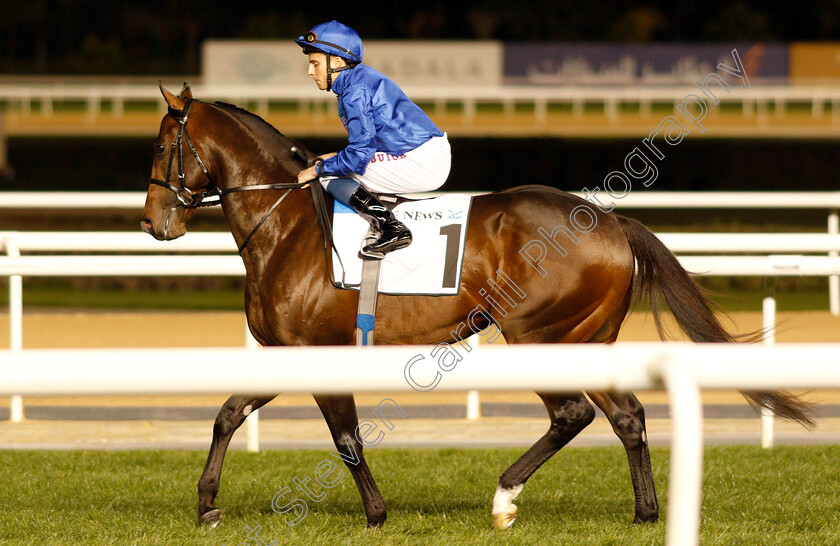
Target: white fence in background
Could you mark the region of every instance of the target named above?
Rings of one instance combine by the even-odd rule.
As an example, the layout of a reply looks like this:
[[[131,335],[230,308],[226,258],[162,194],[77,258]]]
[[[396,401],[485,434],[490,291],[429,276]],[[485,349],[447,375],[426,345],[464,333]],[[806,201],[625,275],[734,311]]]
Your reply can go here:
[[[189,233],[178,240],[161,242],[142,232],[0,232],[0,249],[4,249],[8,256],[0,259],[0,276],[18,277],[27,276],[196,276],[212,275],[241,276],[245,271],[231,234],[227,232]],[[809,233],[772,234],[756,233],[664,233],[658,235],[673,253],[764,253],[766,256],[678,256],[686,270],[705,276],[840,276],[840,235]],[[30,255],[20,256],[20,252],[88,252],[96,255]],[[157,255],[171,252],[220,252],[224,255]],[[19,305],[16,298],[10,298],[11,317],[17,317],[15,307]],[[103,254],[115,252],[155,253],[151,255],[123,255]],[[792,253],[828,253],[830,256],[806,256]],[[832,300],[831,311],[836,314]]]
[[[440,112],[449,104],[460,105],[463,116],[468,119],[474,116],[478,104],[501,104],[506,113],[512,114],[517,104],[532,105],[536,122],[545,122],[549,105],[570,105],[573,115],[582,116],[587,105],[598,105],[609,118],[617,118],[623,106],[637,107],[643,115],[649,114],[652,106],[662,104],[674,109],[688,95],[701,93],[696,86],[643,86],[639,87],[579,86],[482,85],[430,86],[407,85],[403,87],[415,102],[432,104]],[[10,83],[0,86],[0,101],[7,103],[7,112],[31,114],[36,104],[40,115],[52,116],[58,104],[72,102],[85,104],[85,113],[92,119],[104,114],[123,116],[127,105],[134,103],[154,103],[165,113],[166,107],[155,81],[151,80],[146,84],[70,83],[48,83],[42,84]],[[732,88],[736,92],[716,93],[722,104],[739,105],[744,115],[766,117],[772,104],[775,116],[785,116],[792,105],[806,105],[815,119],[824,116],[827,109],[833,123],[840,123],[840,87],[820,85],[754,86],[747,88]],[[319,91],[313,86],[277,86],[197,84],[193,86],[194,96],[206,100],[222,100],[239,104],[255,103],[258,114],[266,114],[271,103],[293,103],[301,110],[316,104],[336,105],[333,96]],[[172,90],[181,90],[182,80],[165,84]],[[103,111],[103,104],[110,105],[110,113]]]
[[[672,421],[666,539],[671,546],[691,546],[699,543],[703,461],[703,415],[700,388],[754,390],[840,388],[840,367],[836,366],[837,344],[793,344],[770,347],[757,345],[662,343],[619,343],[612,345],[524,345],[486,348],[481,355],[481,367],[464,362],[438,385],[437,390],[594,390],[637,391],[663,388],[667,389]],[[429,348],[424,346],[375,346],[362,350],[338,347],[304,347],[270,348],[245,354],[243,349],[59,350],[0,351],[0,358],[6,365],[0,368],[0,394],[88,394],[249,393],[303,392],[346,393],[371,391],[410,391],[401,365]],[[248,359],[248,367],[232,367],[230,363]]]
[[[827,233],[831,235],[840,234],[840,191],[832,192],[657,192],[635,191],[618,201],[617,210],[631,209],[803,209],[828,210],[827,223]],[[39,208],[62,209],[98,209],[108,208],[129,209],[142,208],[145,201],[145,192],[0,192],[0,209],[26,209]],[[829,280],[829,306],[832,314],[840,316],[840,276],[830,275]],[[438,192],[413,195],[419,197],[438,195]],[[834,257],[840,255],[837,250],[830,250],[828,255]],[[580,192],[572,192],[579,196],[584,197]],[[485,192],[468,192],[475,195]]]
[[[244,276],[246,271],[239,255],[20,255],[20,251],[31,247],[18,244],[15,232],[0,233],[0,244],[8,255],[0,258],[0,276],[10,277],[10,295],[9,302],[11,347],[22,348],[22,277],[113,276]],[[701,276],[827,276],[840,275],[840,257],[808,256],[797,254],[760,256],[735,256],[705,255],[677,256],[684,268]],[[753,234],[717,234],[707,242],[702,241],[706,234],[668,234],[662,237],[673,252],[680,253],[682,248],[711,252],[741,248],[751,240],[764,239],[764,248],[774,248],[770,239],[777,237],[788,242],[778,246],[776,251],[817,251],[840,250],[840,237],[820,234],[768,234],[760,236]],[[63,233],[56,239],[70,244],[56,244],[51,248],[64,250],[85,248],[101,234],[107,240],[113,233]],[[230,239],[228,234],[209,234],[194,246],[182,242],[179,249],[206,249],[212,239]],[[769,295],[773,301],[772,308],[765,310],[765,324],[775,324],[775,298]],[[715,245],[716,241],[736,240],[742,235],[746,236],[744,242]],[[235,250],[231,240],[213,250]],[[171,251],[175,245],[160,244],[160,251]],[[126,251],[134,250],[129,243],[121,247]],[[26,234],[22,237],[24,244],[28,236],[45,234]],[[803,241],[800,249],[796,245],[797,240]],[[185,241],[199,234],[185,236]],[[85,236],[91,240],[83,242]],[[144,241],[138,247],[146,246]]]
[[[840,234],[840,191],[832,192],[658,192],[636,191],[617,201],[616,210],[631,209],[803,209],[828,210],[827,221],[827,233],[831,235]],[[0,209],[32,209],[37,208],[60,209],[134,209],[143,207],[145,200],[145,192],[0,192]],[[830,275],[829,280],[829,307],[832,314],[840,316],[840,276]],[[440,192],[414,194],[414,197],[426,197],[440,194]],[[840,254],[837,250],[830,250],[827,255],[836,257]],[[477,195],[485,192],[467,192]],[[584,198],[580,192],[571,192]],[[807,252],[803,250],[790,250]]]

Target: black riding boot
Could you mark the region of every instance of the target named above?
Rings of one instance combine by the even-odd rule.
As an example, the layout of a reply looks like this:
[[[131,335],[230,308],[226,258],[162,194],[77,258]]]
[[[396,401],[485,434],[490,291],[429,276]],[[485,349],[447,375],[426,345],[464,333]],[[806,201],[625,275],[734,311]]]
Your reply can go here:
[[[393,213],[363,187],[358,187],[350,197],[347,204],[352,208],[378,232],[376,241],[363,247],[362,254],[374,258],[382,258],[381,254],[394,251],[409,246],[412,241],[412,236],[410,231],[404,224],[397,220]]]

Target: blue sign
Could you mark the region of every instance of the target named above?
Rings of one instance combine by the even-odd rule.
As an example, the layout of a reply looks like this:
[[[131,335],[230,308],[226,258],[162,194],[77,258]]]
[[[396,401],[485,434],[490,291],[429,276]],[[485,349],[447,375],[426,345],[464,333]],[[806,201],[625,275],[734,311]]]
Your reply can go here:
[[[726,73],[717,69],[719,63],[734,67],[732,50],[736,49],[751,82],[768,83],[785,83],[788,76],[788,46],[783,44],[739,43],[727,44],[648,44],[642,45],[598,44],[519,43],[504,45],[504,68],[505,82],[511,84],[580,85],[692,85],[692,78],[702,78],[713,72]]]

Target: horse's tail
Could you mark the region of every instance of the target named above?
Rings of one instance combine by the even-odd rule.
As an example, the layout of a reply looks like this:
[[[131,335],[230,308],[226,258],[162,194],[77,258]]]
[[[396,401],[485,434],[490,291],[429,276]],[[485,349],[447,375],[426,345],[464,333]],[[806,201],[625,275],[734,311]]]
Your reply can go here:
[[[661,316],[663,302],[672,313],[681,330],[694,342],[719,342],[754,341],[760,338],[763,332],[738,336],[732,335],[723,327],[702,290],[694,281],[667,247],[652,233],[640,223],[632,219],[615,215],[628,241],[637,265],[637,270],[633,280],[632,294],[634,301],[645,297],[649,300],[658,335],[662,340],[667,337]],[[799,422],[809,429],[815,426],[812,406],[788,392],[776,391],[741,392],[754,408],[768,408],[778,417]]]

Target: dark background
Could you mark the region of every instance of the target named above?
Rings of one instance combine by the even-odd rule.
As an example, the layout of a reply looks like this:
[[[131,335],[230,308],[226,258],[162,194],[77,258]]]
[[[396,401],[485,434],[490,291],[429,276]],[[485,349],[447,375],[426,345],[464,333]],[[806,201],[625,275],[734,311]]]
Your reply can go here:
[[[665,159],[657,163],[659,178],[647,189],[660,191],[801,190],[835,190],[840,188],[840,142],[828,140],[726,139],[688,138],[676,146],[663,148]],[[640,144],[642,139],[474,138],[452,139],[453,166],[449,180],[442,189],[450,191],[495,190],[528,183],[540,183],[571,191],[602,184],[604,177],[613,170],[622,170],[624,157]],[[16,138],[9,141],[9,159],[16,172],[16,177],[3,185],[8,190],[127,191],[146,189],[152,161],[152,139],[74,138]],[[346,138],[306,138],[301,143],[316,153],[334,151],[346,145]]]
[[[492,0],[464,3],[435,0],[279,2],[275,1],[208,2],[192,0],[127,2],[92,0],[6,0],[0,3],[0,74],[199,74],[201,43],[207,39],[288,39],[298,36],[316,24],[335,18],[355,28],[364,39],[491,39],[509,41],[615,42],[634,43],[654,42],[819,41],[840,39],[840,0],[819,0],[806,2],[746,0],[702,1],[698,0],[598,1],[557,1],[527,2]]]
[[[290,3],[245,0],[234,5],[186,0],[179,2],[109,2],[86,0],[0,1],[0,75],[147,75],[154,82],[159,75],[200,74],[201,43],[207,39],[291,39],[320,22],[335,18],[355,27],[364,38],[399,39],[492,39],[513,42],[537,41],[642,43],[661,42],[775,42],[840,40],[840,0],[801,2],[665,0],[596,2],[590,1],[521,2],[496,0],[462,3],[423,0]],[[692,138],[667,151],[654,190],[837,190],[838,144],[829,140],[751,140]],[[453,138],[453,173],[444,190],[492,190],[535,181],[574,191],[600,182],[608,172],[622,167],[624,157],[639,143],[639,139],[608,139],[600,140],[543,138],[499,139]],[[0,181],[3,190],[144,190],[151,164],[151,139],[15,138],[9,140],[9,162],[16,176]],[[304,143],[316,153],[343,148],[343,139],[307,139]]]
[[[840,189],[840,142],[821,140],[708,139],[704,137],[684,140],[677,146],[664,148],[665,159],[657,163],[659,178],[648,188],[636,184],[632,191],[835,191]],[[466,138],[451,140],[453,155],[452,172],[442,191],[491,191],[529,183],[547,184],[570,192],[601,185],[609,171],[622,169],[624,157],[640,144],[640,139]],[[152,163],[152,139],[68,138],[23,138],[10,140],[10,161],[17,171],[15,178],[1,183],[4,190],[64,191],[146,191]],[[666,231],[826,231],[825,210],[685,209],[681,210],[623,209],[617,200],[618,212],[638,219],[652,229]],[[6,211],[0,218],[0,229],[67,230],[134,230],[139,220],[138,212],[114,210],[104,214],[83,210],[37,214],[32,211]],[[219,209],[204,209],[190,222],[193,230],[225,230],[227,225]],[[301,143],[316,153],[331,152],[346,144],[343,138],[306,138]]]

